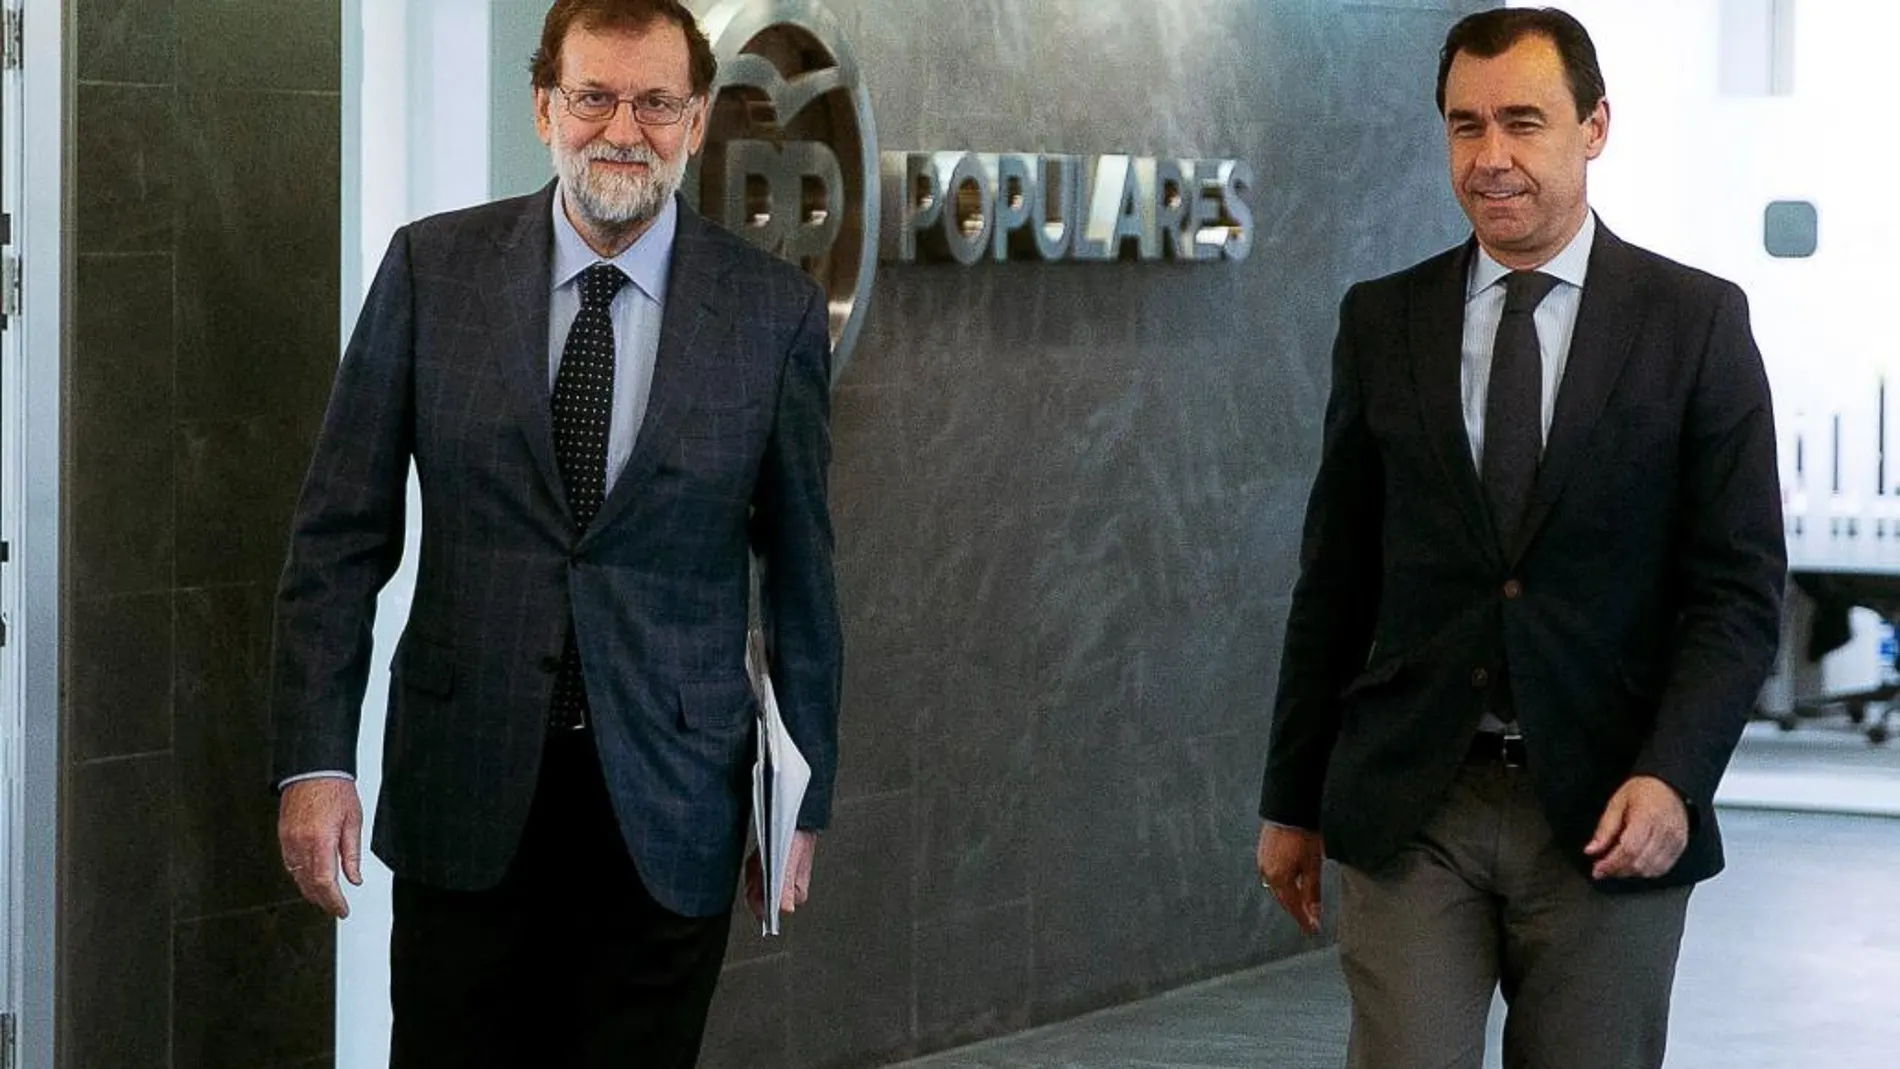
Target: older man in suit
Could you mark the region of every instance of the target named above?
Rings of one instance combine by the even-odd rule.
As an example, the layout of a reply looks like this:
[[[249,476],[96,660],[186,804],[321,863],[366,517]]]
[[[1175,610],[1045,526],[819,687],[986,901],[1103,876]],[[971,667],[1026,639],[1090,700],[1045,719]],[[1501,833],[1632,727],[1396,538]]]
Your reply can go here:
[[[1258,869],[1269,891],[1308,931],[1319,927],[1322,852],[1342,862],[1341,954],[1353,1002],[1349,1064],[1357,1069],[1479,1067],[1491,994],[1501,986],[1508,1005],[1503,1062],[1514,1069],[1631,1069],[1662,1064],[1669,998],[1690,888],[1723,866],[1713,793],[1773,657],[1785,567],[1769,391],[1737,287],[1622,242],[1590,212],[1586,167],[1604,148],[1611,119],[1592,42],[1577,21],[1552,9],[1496,9],[1460,21],[1444,43],[1438,84],[1454,189],[1475,239],[1396,275],[1352,287],[1342,305],[1321,461],[1309,505],[1262,795]]]
[[[407,473],[416,468],[424,506],[416,594],[393,666],[375,850],[394,870],[393,1066],[688,1066],[695,1063],[741,867],[756,709],[745,666],[751,554],[757,553],[772,673],[789,730],[813,768],[783,908],[804,898],[815,832],[829,817],[841,658],[827,501],[829,352],[826,299],[809,277],[701,219],[677,198],[685,164],[704,139],[715,58],[692,16],[677,0],[559,0],[549,12],[532,70],[536,121],[558,177],[538,194],[421,220],[395,235],[340,368],[299,508],[278,602],[273,686],[282,855],[306,898],[338,916],[347,913],[337,871],[357,882],[360,807],[351,781],[375,600],[402,552]]]

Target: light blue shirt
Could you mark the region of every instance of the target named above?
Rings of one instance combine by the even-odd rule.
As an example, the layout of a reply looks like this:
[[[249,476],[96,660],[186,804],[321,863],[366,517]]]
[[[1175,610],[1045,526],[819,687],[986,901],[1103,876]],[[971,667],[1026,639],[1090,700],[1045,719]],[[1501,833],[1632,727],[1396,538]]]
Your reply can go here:
[[[667,280],[678,219],[677,201],[671,200],[643,234],[611,261],[631,280],[618,291],[609,309],[615,343],[615,374],[605,482],[610,491],[627,464],[647,410],[660,335]],[[603,260],[583,239],[566,214],[558,189],[552,205],[554,242],[549,315],[548,378],[550,397],[567,335],[580,309],[579,274]]]
[[[1479,247],[1469,270],[1463,325],[1461,379],[1464,418],[1475,471],[1483,471],[1484,421],[1495,335],[1502,316],[1505,297],[1504,277],[1511,271]],[[1541,434],[1547,440],[1571,342],[1596,229],[1595,213],[1589,213],[1581,229],[1561,252],[1537,269],[1559,280],[1532,315],[1542,363],[1542,389]]]

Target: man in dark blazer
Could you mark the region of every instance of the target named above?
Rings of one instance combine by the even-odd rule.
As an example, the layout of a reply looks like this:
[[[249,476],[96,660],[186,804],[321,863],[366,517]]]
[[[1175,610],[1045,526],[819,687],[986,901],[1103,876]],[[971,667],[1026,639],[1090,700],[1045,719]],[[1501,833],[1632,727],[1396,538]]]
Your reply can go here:
[[[826,299],[809,277],[700,218],[676,196],[687,161],[702,143],[716,60],[690,12],[675,0],[559,0],[548,14],[532,72],[536,120],[559,177],[540,193],[422,220],[396,233],[342,362],[297,514],[278,602],[273,690],[282,855],[307,899],[340,916],[347,912],[336,872],[358,882],[359,807],[352,781],[376,594],[399,563],[411,464],[421,488],[421,548],[412,608],[394,660],[374,850],[396,873],[392,942],[393,1066],[691,1066],[722,959],[746,835],[756,707],[746,668],[750,550],[761,561],[761,610],[784,720],[812,769],[783,908],[804,899],[815,832],[829,817],[841,659],[827,500],[829,352]]]
[[[1319,473],[1310,497],[1263,788],[1257,866],[1270,894],[1309,932],[1319,928],[1322,853],[1341,862],[1340,953],[1354,1004],[1348,1063],[1356,1069],[1480,1066],[1487,1010],[1500,983],[1508,1005],[1504,1065],[1556,1069],[1660,1066],[1669,998],[1690,887],[1723,867],[1713,795],[1774,654],[1785,567],[1769,389],[1737,287],[1622,242],[1591,214],[1585,193],[1587,164],[1604,149],[1610,118],[1592,42],[1576,20],[1556,10],[1504,9],[1476,14],[1453,27],[1441,56],[1439,90],[1454,190],[1473,226],[1474,240],[1392,276],[1354,286],[1343,300]]]

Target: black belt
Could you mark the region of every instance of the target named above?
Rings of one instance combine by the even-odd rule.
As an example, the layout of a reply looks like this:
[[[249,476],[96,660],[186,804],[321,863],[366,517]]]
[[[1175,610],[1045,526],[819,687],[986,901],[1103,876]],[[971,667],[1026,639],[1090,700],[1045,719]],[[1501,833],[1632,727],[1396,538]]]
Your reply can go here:
[[[1522,736],[1494,732],[1480,731],[1474,735],[1466,757],[1467,764],[1496,764],[1508,768],[1521,768],[1527,765],[1527,755]]]

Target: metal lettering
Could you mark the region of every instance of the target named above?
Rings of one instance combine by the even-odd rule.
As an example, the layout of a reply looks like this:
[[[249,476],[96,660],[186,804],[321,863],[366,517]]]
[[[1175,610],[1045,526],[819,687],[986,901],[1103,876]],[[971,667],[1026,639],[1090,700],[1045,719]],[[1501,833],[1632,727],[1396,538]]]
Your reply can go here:
[[[1112,258],[1122,258],[1128,256],[1127,241],[1135,241],[1134,257],[1144,261],[1152,261],[1160,258],[1154,224],[1154,188],[1155,160],[1146,157],[1133,159],[1126,170],[1110,252]]]
[[[823,256],[830,251],[844,223],[843,176],[837,157],[827,145],[809,141],[789,143],[780,149],[773,202],[775,215],[784,218],[786,230],[782,255],[800,262]]]
[[[782,246],[786,230],[786,218],[776,210],[779,163],[778,150],[770,142],[734,138],[708,154],[707,167],[720,192],[719,221],[762,249],[775,253]]]
[[[821,0],[687,0],[714,49],[718,70],[706,108],[705,148],[682,190],[690,201],[754,243],[802,267],[824,287],[828,305],[834,382],[846,365],[868,307],[884,233],[881,194],[889,184],[882,169],[868,91],[843,27]]]
[[[992,258],[998,262],[1008,261],[1013,254],[1019,258],[1034,255],[1036,243],[1033,235],[1039,179],[1032,157],[1019,155],[984,156],[995,195],[992,247]]]
[[[1116,253],[1113,243],[1120,216],[1120,204],[1127,181],[1129,157],[1120,155],[1107,155],[1096,160],[1091,174],[1082,179],[1082,188],[1087,190],[1083,210],[1083,224],[1074,239],[1071,256],[1075,259],[1085,261],[1101,261],[1113,259]]]
[[[879,249],[883,259],[905,262],[952,260],[968,265],[980,259],[1101,262],[1115,260],[1202,262],[1244,260],[1251,250],[1253,214],[1247,200],[1253,185],[1252,169],[1242,161],[1161,159],[1114,154],[1090,158],[1065,155],[999,154],[946,151],[933,153],[884,153],[879,160],[884,212]],[[807,178],[808,191],[826,189],[826,180]],[[784,184],[789,167],[781,166],[773,181]],[[817,218],[807,203],[806,219]]]
[[[944,169],[944,155],[956,157],[943,184],[945,191],[945,209],[942,214],[941,229],[951,256],[966,266],[975,264],[986,250],[993,225],[994,188],[980,158],[974,154],[941,154],[937,166]]]
[[[1188,239],[1184,243],[1190,251],[1186,259],[1197,262],[1206,262],[1218,259],[1227,235],[1220,223],[1222,211],[1219,201],[1219,189],[1216,177],[1217,165],[1214,161],[1198,160],[1190,164],[1187,179],[1187,211],[1186,228]]]
[[[1253,216],[1243,194],[1251,189],[1253,181],[1251,168],[1239,161],[1197,160],[1191,187],[1194,191],[1190,227],[1195,235],[1195,260],[1210,261],[1224,258],[1234,262],[1245,259],[1251,249]]]
[[[1193,257],[1192,232],[1186,225],[1189,211],[1187,200],[1188,184],[1183,173],[1183,162],[1176,160],[1160,160],[1156,162],[1153,184],[1154,226],[1156,242],[1168,258],[1178,261],[1191,261]]]
[[[1236,262],[1245,260],[1250,253],[1253,240],[1254,218],[1247,197],[1254,187],[1254,177],[1251,167],[1243,161],[1229,161],[1221,162],[1218,170],[1222,202],[1229,224],[1229,239],[1223,247],[1223,253],[1228,260]]]
[[[884,218],[879,243],[880,255],[885,259],[908,263],[917,261],[919,236],[927,231],[934,231],[941,212],[942,188],[930,156],[924,153],[885,152],[881,155],[880,168],[883,191]]]
[[[716,184],[720,197],[715,217],[756,246],[802,264],[829,253],[844,224],[844,184],[840,162],[828,146],[814,142],[791,142],[781,147],[762,140],[731,139],[709,151],[705,167],[708,180]]]
[[[1039,169],[1041,173],[1040,192],[1037,224],[1033,231],[1035,254],[1044,261],[1053,262],[1063,259],[1068,253],[1070,244],[1077,227],[1078,180],[1079,168],[1077,158],[1069,155],[1043,156]]]

